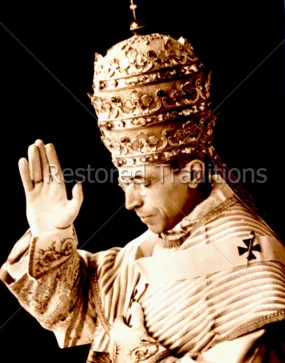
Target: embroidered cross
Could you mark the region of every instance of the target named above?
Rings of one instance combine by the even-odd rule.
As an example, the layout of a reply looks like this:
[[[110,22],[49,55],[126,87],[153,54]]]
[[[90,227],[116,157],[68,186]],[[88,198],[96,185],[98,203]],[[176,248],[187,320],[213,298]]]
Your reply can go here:
[[[260,244],[253,245],[255,237],[255,233],[253,231],[249,234],[249,238],[244,240],[243,239],[244,244],[248,247],[242,247],[238,246],[239,255],[243,255],[244,253],[248,252],[247,261],[247,265],[250,260],[256,259],[256,257],[253,252],[254,251],[256,251],[261,252],[261,248]]]

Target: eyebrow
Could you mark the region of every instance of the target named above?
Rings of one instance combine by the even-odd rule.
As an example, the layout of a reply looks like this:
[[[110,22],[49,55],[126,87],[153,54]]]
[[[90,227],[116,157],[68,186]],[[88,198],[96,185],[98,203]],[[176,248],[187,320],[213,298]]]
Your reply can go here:
[[[152,179],[153,180],[155,179],[155,175],[151,174],[147,175],[143,175],[137,174],[139,175],[131,176],[120,176],[119,175],[118,180],[125,180],[125,179],[133,181],[136,180],[144,180],[148,179],[148,180]]]
[[[126,179],[131,180],[140,179],[140,180],[143,179],[149,178],[147,176],[139,175],[135,176],[120,176],[117,178],[122,180]]]

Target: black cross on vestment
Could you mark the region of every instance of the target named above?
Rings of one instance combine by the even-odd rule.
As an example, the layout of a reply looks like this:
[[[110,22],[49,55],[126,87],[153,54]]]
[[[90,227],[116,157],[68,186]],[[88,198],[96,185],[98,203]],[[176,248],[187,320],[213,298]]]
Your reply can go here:
[[[248,239],[243,240],[243,241],[247,248],[238,246],[239,255],[243,255],[244,253],[248,252],[248,256],[246,257],[249,263],[250,260],[256,259],[256,257],[253,252],[254,251],[256,251],[261,252],[261,248],[260,244],[253,245],[255,237],[255,233],[253,232],[251,232]]]

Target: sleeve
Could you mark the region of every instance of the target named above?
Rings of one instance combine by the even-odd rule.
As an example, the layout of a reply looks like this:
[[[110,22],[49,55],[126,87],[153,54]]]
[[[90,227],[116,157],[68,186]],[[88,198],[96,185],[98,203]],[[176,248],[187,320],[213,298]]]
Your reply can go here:
[[[265,329],[260,329],[232,340],[219,343],[195,358],[191,354],[187,354],[181,358],[176,358],[170,355],[162,360],[156,360],[160,363],[188,363],[192,362],[209,363],[280,363],[284,362],[285,353],[284,332],[284,323],[275,323]]]
[[[75,231],[73,227],[68,228],[34,238],[29,230],[16,244],[1,269],[0,277],[25,310],[26,310],[46,329],[53,331],[61,348],[84,344],[88,344],[92,342],[94,332],[98,322],[94,304],[96,291],[94,288],[93,279],[96,273],[93,261],[96,254],[91,254],[85,251],[77,250],[77,240]]]
[[[132,348],[132,335],[123,341],[123,345],[116,341],[111,350],[111,357],[115,354],[121,355],[123,350],[123,357],[118,359],[118,362],[133,361],[139,356],[145,363],[189,363],[193,362],[208,363],[282,363],[285,356],[284,354],[276,354],[278,350],[277,348],[274,354],[269,337],[270,335],[272,341],[272,332],[268,332],[264,329],[260,329],[229,341],[225,341],[217,344],[208,350],[198,355],[192,352],[187,353],[182,357],[175,357],[172,352],[166,349],[160,344],[155,344],[147,339],[140,338],[140,343],[138,347]],[[120,336],[125,335],[124,330],[120,327]],[[127,359],[130,354],[131,360]],[[115,362],[116,358],[111,360]]]

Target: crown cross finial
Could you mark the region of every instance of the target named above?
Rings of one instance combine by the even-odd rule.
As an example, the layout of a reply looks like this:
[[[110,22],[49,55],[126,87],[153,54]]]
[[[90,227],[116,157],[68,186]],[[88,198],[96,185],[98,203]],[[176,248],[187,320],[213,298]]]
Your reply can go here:
[[[130,26],[130,30],[135,34],[138,34],[141,30],[145,28],[145,24],[142,22],[137,20],[137,15],[136,13],[137,5],[133,3],[135,2],[132,0],[130,0],[130,9],[131,9],[133,14],[134,20],[131,24]]]
[[[138,5],[134,4],[133,0],[129,0],[131,1],[130,8],[132,10],[134,19],[136,22],[136,12],[137,6]]]

